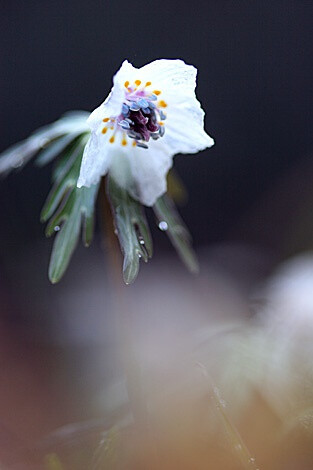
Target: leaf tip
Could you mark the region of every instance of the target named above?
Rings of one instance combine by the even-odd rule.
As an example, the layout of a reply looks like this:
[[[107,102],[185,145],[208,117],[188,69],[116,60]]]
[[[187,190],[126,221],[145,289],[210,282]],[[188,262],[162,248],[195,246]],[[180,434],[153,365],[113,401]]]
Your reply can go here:
[[[60,279],[56,278],[58,277],[49,276],[49,279],[51,283],[52,284],[54,285],[58,283]]]

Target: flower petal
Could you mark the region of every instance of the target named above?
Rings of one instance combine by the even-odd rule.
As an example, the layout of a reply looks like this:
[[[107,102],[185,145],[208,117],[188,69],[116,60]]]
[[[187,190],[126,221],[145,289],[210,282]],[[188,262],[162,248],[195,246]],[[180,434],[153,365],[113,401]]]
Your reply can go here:
[[[92,112],[88,119],[88,124],[92,130],[97,130],[100,124],[101,126],[103,118],[118,116],[121,112],[122,104],[125,98],[125,91],[124,82],[134,76],[136,69],[128,61],[124,61],[121,67],[114,77],[113,82],[113,86],[110,93],[104,102],[97,108]]]
[[[106,174],[110,165],[111,161],[111,154],[108,150],[107,146],[103,145],[103,141],[106,137],[98,134],[100,133],[93,132],[87,143],[85,147],[80,170],[80,173],[77,184],[78,187],[86,186],[89,187],[93,184],[97,184],[100,180],[102,176]]]
[[[132,147],[127,150],[114,146],[110,152],[112,156],[109,173],[120,186],[125,189],[137,200],[147,206],[152,206],[160,195],[165,193],[167,188],[166,181],[166,176],[168,171],[172,165],[172,155],[161,141],[153,142],[149,149],[144,149],[137,147]]]
[[[167,188],[166,177],[168,172],[172,165],[172,154],[161,141],[154,142],[148,149],[134,148],[129,157],[132,174],[136,189],[136,193],[132,192],[132,195],[146,206],[152,206],[161,195],[165,193]]]
[[[164,88],[164,90],[172,91],[174,95],[178,91],[184,91],[184,93],[188,93],[193,92],[196,86],[196,80],[197,70],[193,65],[188,65],[183,61],[179,59],[172,60],[170,59],[158,59],[140,68],[140,74],[147,79],[153,80],[153,85]]]
[[[204,130],[204,111],[201,109],[199,101],[194,97],[190,96],[181,103],[170,106],[167,113],[167,119],[165,122],[165,134],[163,138],[164,142],[174,154],[179,153],[195,153],[213,145],[214,141]]]

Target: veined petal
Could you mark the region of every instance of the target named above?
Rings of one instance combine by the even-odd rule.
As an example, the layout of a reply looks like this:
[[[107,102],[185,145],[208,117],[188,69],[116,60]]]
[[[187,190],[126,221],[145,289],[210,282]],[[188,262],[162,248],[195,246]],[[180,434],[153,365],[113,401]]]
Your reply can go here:
[[[103,118],[117,115],[120,113],[122,104],[124,99],[124,95],[125,95],[123,87],[118,83],[113,85],[113,87],[110,93],[104,102],[93,111],[90,115],[87,121],[89,126],[92,131],[97,131],[102,122]]]
[[[168,147],[159,141],[153,143],[149,149],[144,149],[137,147],[132,147],[127,150],[113,146],[111,152],[111,164],[109,169],[109,173],[121,187],[125,189],[136,199],[147,206],[152,206],[160,195],[166,193],[166,177],[168,172],[172,165],[172,153],[168,151]]]
[[[167,188],[166,181],[167,174],[172,165],[173,160],[171,151],[170,153],[167,147],[162,141],[153,142],[153,144],[149,149],[133,148],[129,158],[132,175],[135,185],[135,194],[132,190],[132,195],[146,206],[152,206],[156,201],[158,197],[165,193]]]
[[[143,76],[148,79],[150,78],[156,86],[164,88],[164,90],[174,94],[178,91],[184,91],[184,93],[188,93],[193,92],[196,86],[196,80],[197,70],[193,65],[188,65],[183,61],[179,59],[159,59],[148,64],[139,69],[140,73]]]
[[[113,79],[114,86],[119,84],[122,88],[124,85],[125,81],[130,81],[134,80],[138,78],[138,70],[140,69],[135,68],[131,63],[126,60],[122,63],[122,64],[120,68],[115,75]]]
[[[93,184],[97,184],[100,180],[107,172],[111,162],[111,154],[108,147],[102,143],[105,137],[93,131],[85,147],[80,170],[80,174],[77,183],[78,188],[85,186],[89,187]]]
[[[126,59],[119,70],[115,75],[113,79],[113,86],[108,96],[104,102],[97,108],[92,112],[88,119],[88,124],[92,130],[97,130],[102,123],[103,118],[107,117],[116,116],[120,114],[122,106],[125,96],[125,89],[124,84],[127,79],[133,78],[136,74],[137,69],[132,66]]]
[[[166,127],[166,132],[163,139],[165,144],[169,146],[173,154],[180,153],[194,153],[214,145],[214,141],[204,130],[204,111],[201,109],[200,104],[195,97],[185,97],[184,102],[171,106],[167,114]]]

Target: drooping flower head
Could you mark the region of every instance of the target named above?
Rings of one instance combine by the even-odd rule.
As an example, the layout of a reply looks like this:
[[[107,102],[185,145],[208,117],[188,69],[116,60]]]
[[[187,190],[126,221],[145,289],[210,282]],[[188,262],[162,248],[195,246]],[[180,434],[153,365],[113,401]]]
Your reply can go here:
[[[213,145],[214,140],[204,132],[204,113],[195,95],[197,69],[181,60],[171,60],[161,59],[146,65],[139,69],[135,68],[128,61],[124,61],[120,69],[114,77],[112,90],[106,100],[92,112],[87,121],[91,130],[91,135],[84,152],[78,183],[78,187],[89,186],[98,182],[108,171],[112,177],[134,197],[147,206],[153,205],[158,197],[166,191],[166,175],[172,164],[173,156],[178,153],[195,153]]]

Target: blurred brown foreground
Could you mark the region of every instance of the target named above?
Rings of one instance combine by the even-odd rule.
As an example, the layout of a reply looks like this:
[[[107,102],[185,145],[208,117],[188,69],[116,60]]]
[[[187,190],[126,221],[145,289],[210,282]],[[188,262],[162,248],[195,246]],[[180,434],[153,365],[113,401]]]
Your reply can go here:
[[[96,470],[121,469],[133,470],[164,469],[175,470],[230,469],[305,470],[313,467],[313,253],[305,253],[279,266],[275,271],[268,274],[270,264],[264,255],[246,247],[221,246],[200,252],[202,273],[194,278],[183,271],[177,260],[157,258],[143,268],[138,281],[131,287],[114,286],[109,274],[103,276],[104,262],[96,251],[80,252],[63,284],[52,287],[34,271],[34,277],[25,276],[24,267],[38,263],[40,249],[25,255],[15,281],[22,287],[17,296],[12,295],[12,284],[4,283],[1,288],[2,322],[0,326],[0,469]]]

